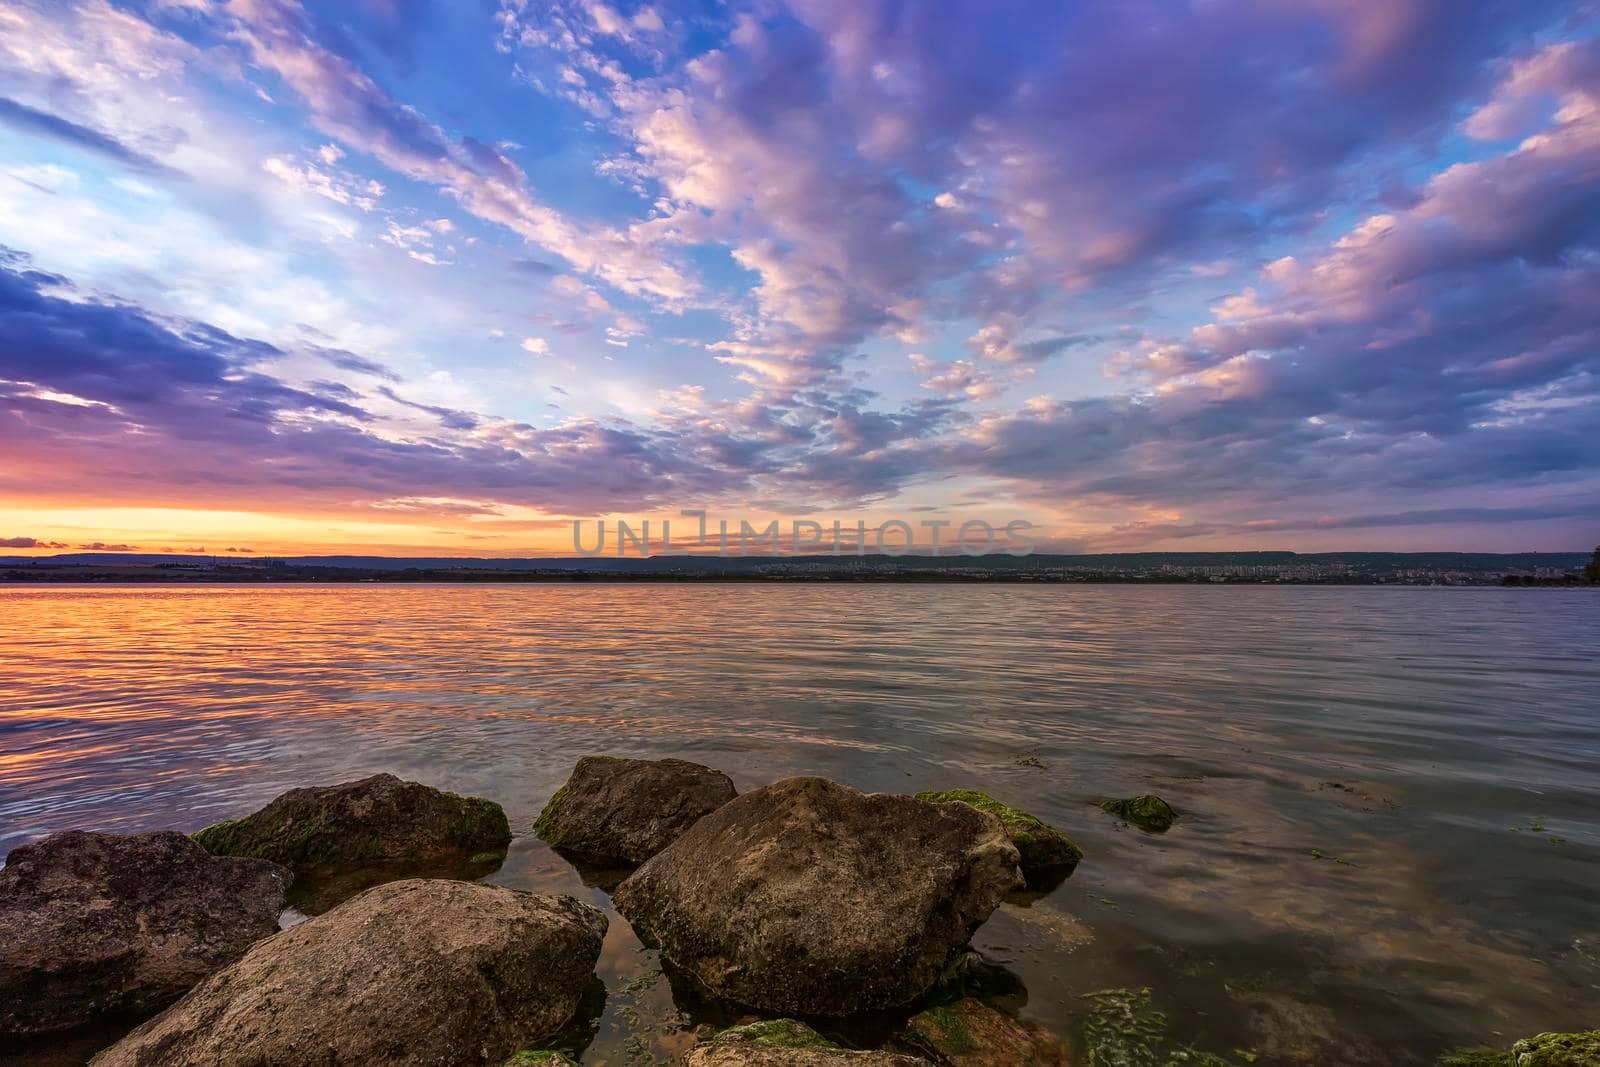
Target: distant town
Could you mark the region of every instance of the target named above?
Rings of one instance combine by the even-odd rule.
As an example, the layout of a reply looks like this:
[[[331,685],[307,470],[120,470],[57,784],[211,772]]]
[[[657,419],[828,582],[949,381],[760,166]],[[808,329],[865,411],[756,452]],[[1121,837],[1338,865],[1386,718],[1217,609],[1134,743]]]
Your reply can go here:
[[[320,556],[253,558],[121,553],[83,553],[41,557],[0,557],[0,582],[187,583],[386,583],[799,581],[804,582],[908,582],[1292,584],[1449,586],[1537,585],[1542,586],[1600,586],[1600,551],[1594,553],[1378,553],[1212,552],[1010,556],[911,555],[714,557],[682,555],[616,559],[569,557],[523,558],[416,558],[369,556]]]

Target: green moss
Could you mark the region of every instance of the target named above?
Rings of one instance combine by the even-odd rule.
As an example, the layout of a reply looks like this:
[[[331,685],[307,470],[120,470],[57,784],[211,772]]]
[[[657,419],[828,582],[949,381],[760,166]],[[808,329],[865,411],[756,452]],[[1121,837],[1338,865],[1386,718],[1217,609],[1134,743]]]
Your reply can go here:
[[[503,849],[509,842],[511,837],[508,820],[501,805],[483,798],[471,797],[459,797],[453,794],[446,795],[460,802],[459,810],[446,829],[446,839],[457,848],[467,852]]]
[[[1484,1047],[1474,1047],[1457,1049],[1440,1055],[1435,1062],[1436,1067],[1511,1067],[1513,1062],[1509,1051]]]
[[[536,835],[542,840],[549,841],[555,832],[555,820],[563,803],[569,794],[570,785],[570,781],[560,787],[543,808],[534,825]]]
[[[362,831],[360,820],[353,817],[336,802],[295,790],[248,817],[221,822],[190,835],[212,854],[268,859],[300,872],[322,867],[357,866],[379,862],[429,858],[395,855],[398,843],[392,834],[388,840],[376,829]],[[436,816],[430,811],[428,829],[437,834],[450,849],[468,853],[503,850],[511,841],[510,825],[500,804],[485,799],[441,793],[448,806]],[[396,826],[396,832],[402,834],[411,827]]]
[[[952,789],[940,791],[923,791],[915,794],[916,799],[936,803],[960,802],[997,816],[1020,853],[1024,871],[1075,866],[1083,857],[1083,851],[1064,834],[1023,810],[1007,805],[984,793],[969,789]]]
[[[759,1021],[731,1028],[722,1032],[714,1040],[719,1043],[726,1041],[751,1043],[765,1048],[811,1048],[826,1049],[839,1047],[804,1024],[792,1019],[760,1020]]]
[[[1129,798],[1102,801],[1100,808],[1115,815],[1149,833],[1161,833],[1169,829],[1179,813],[1160,797],[1152,794],[1145,794]]]
[[[1600,1064],[1600,1029],[1585,1032],[1567,1033],[1548,1032],[1520,1040],[1512,1046],[1510,1062],[1519,1067],[1593,1067]]]
[[[545,1050],[533,1051],[523,1050],[514,1054],[503,1063],[502,1067],[577,1067],[574,1061],[561,1052]]]
[[[941,1006],[929,1009],[912,1018],[908,1023],[905,1033],[906,1040],[923,1049],[946,1055],[968,1054],[977,1051],[979,1046],[967,1025],[954,1008],[949,1006]]]

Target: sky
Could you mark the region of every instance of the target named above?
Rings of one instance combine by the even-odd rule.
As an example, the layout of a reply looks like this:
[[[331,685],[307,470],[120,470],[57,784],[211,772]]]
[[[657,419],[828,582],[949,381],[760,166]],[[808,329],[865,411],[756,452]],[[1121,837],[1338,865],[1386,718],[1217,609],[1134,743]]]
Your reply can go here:
[[[941,521],[1032,522],[1035,547],[1065,551],[1255,549],[1584,551],[1600,540],[1600,6],[1585,0],[1047,0],[775,0],[646,4],[607,0],[0,0],[0,547],[16,555],[95,548],[282,554],[314,552],[505,556],[571,551],[573,521],[672,519],[680,537],[696,509],[737,521],[906,522],[925,545]]]

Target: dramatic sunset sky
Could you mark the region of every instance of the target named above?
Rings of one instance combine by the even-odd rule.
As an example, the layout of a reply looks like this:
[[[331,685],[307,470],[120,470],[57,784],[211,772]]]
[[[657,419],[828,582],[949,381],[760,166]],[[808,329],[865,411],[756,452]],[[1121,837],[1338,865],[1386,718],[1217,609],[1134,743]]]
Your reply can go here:
[[[23,554],[92,545],[212,551],[529,555],[570,547],[571,517],[659,517],[696,507],[732,517],[1030,519],[1054,549],[1588,549],[1600,538],[1600,7],[1582,0],[920,0],[777,0],[692,4],[586,0],[0,0],[0,549]]]

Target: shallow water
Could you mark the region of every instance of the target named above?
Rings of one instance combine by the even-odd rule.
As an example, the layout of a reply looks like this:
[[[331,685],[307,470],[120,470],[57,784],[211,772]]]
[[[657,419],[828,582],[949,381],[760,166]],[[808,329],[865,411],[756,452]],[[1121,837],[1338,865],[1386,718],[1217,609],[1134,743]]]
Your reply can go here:
[[[253,810],[292,786],[342,781],[380,770],[503,802],[518,835],[506,864],[486,881],[577,894],[609,909],[607,897],[530,835],[537,811],[584,753],[681,757],[723,768],[743,791],[793,774],[819,774],[877,792],[976,786],[1065,828],[1089,854],[1074,876],[1043,899],[1006,903],[974,940],[1026,983],[1025,1015],[1076,1041],[1096,989],[1150,986],[1177,1039],[1221,1053],[1250,1049],[1265,1063],[1427,1063],[1442,1048],[1600,1024],[1600,598],[1582,591],[1415,588],[701,585],[587,585],[0,589],[0,851],[63,828],[190,830]],[[675,1001],[656,961],[615,914],[600,968],[609,996],[585,1064],[656,1063],[688,1047],[705,1008]],[[1170,834],[1146,836],[1096,809],[1095,800],[1152,791],[1183,812]]]

